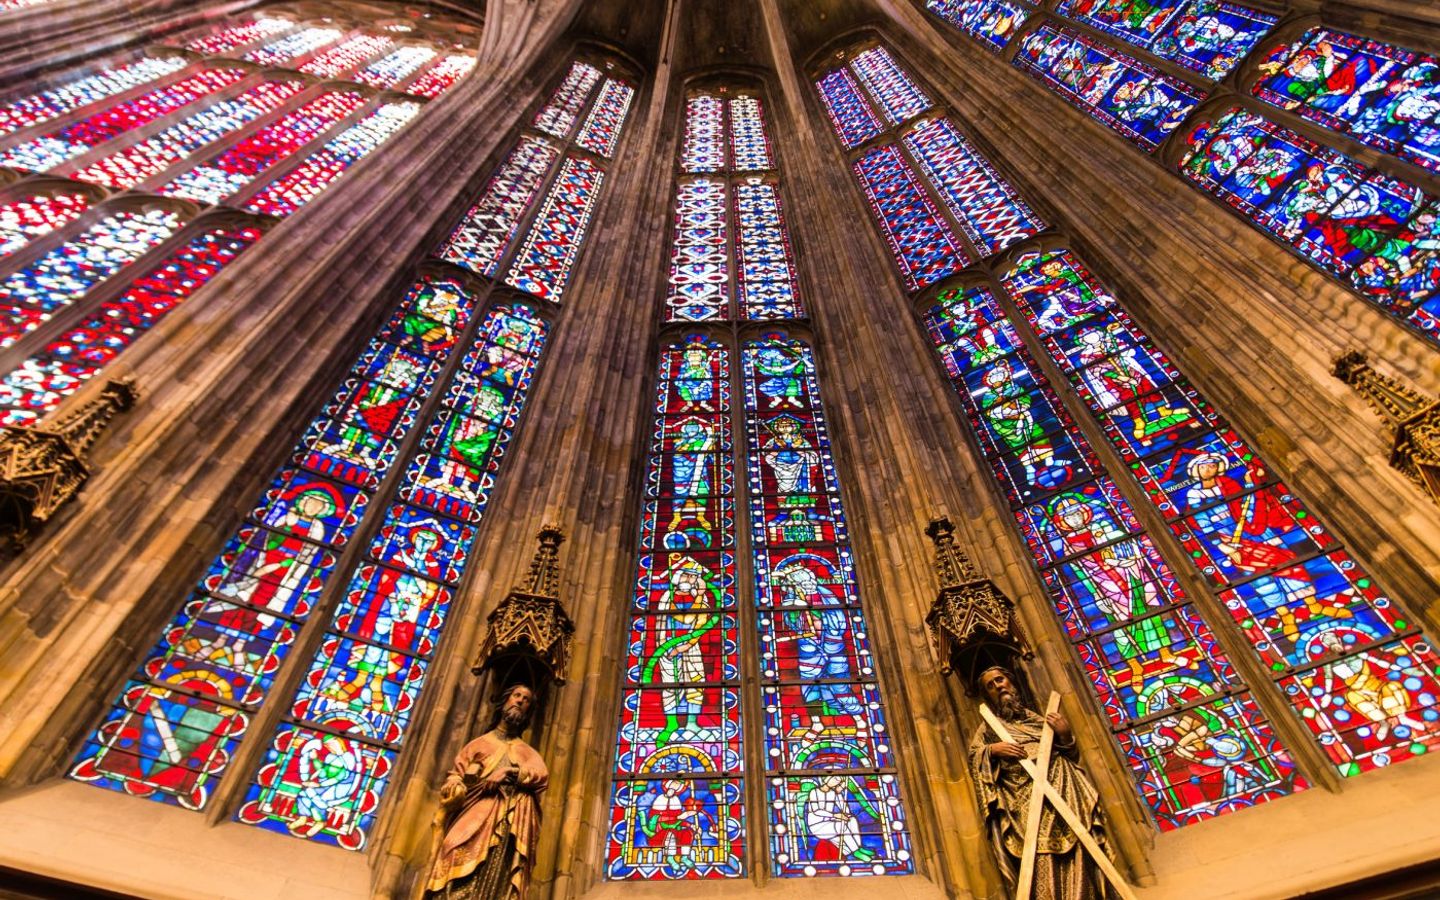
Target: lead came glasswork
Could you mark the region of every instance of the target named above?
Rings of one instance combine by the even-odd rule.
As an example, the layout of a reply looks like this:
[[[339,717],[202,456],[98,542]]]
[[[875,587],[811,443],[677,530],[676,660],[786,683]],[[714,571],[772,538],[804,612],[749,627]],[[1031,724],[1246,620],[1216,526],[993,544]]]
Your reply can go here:
[[[607,876],[612,879],[659,880],[737,877],[744,874],[743,767],[740,744],[738,636],[735,608],[735,515],[729,350],[698,335],[664,348],[660,358],[653,434],[648,458],[639,549],[607,849]]]
[[[831,120],[845,147],[851,149],[860,145],[881,133],[884,129],[861,93],[855,80],[847,68],[838,68],[828,73],[816,83]]]
[[[507,284],[542,298],[558,302],[583,242],[605,173],[595,164],[584,158],[571,156],[565,159],[557,177],[506,277]]]
[[[1063,0],[1057,10],[1061,14],[1116,36],[1214,80],[1222,79],[1276,24],[1278,17],[1223,0],[1163,0],[1153,3],[1146,0]]]
[[[608,159],[612,156],[622,126],[634,95],[633,88],[617,80],[608,78],[576,138],[576,145]]]
[[[92,199],[87,192],[77,189],[48,191],[31,196],[9,200],[0,205],[0,258],[7,256],[39,237],[61,227],[79,217],[92,204]]]
[[[186,48],[205,55],[219,55],[266,38],[271,38],[294,29],[294,23],[281,19],[260,18],[252,21],[221,29],[211,34],[194,39],[184,44]]]
[[[724,125],[725,112],[724,103],[719,97],[707,94],[697,94],[687,99],[685,116],[686,128],[681,160],[682,170],[688,173],[707,173],[723,171],[726,167],[726,149]]]
[[[1012,324],[986,289],[976,288],[944,291],[926,315],[926,325],[967,412],[973,433],[1008,497],[1054,606],[1134,771],[1138,788],[1163,829],[1175,828],[1281,796],[1306,786],[1238,675],[1166,563],[1025,350]],[[1061,329],[1083,318],[1089,298],[1074,290],[1059,292],[1033,314]]]
[[[1433,56],[1326,28],[1312,28],[1298,39],[1278,48],[1259,67],[1261,76],[1252,89],[1258,98],[1433,171],[1440,171],[1440,62]]]
[[[913,291],[954,273],[971,261],[933,203],[920,186],[916,175],[895,146],[881,146],[869,151],[851,166],[870,202],[872,212],[888,242],[897,265],[908,289]]]
[[[728,204],[725,181],[702,178],[681,183],[677,189],[674,214],[674,238],[671,251],[670,295],[667,299],[666,319],[696,321],[727,318],[729,310],[729,252],[726,220]]]
[[[1147,151],[1153,150],[1174,130],[1201,98],[1200,92],[1086,36],[1046,24],[1025,37],[1013,62],[1030,72],[1065,99]]]
[[[576,61],[571,66],[564,80],[545,107],[538,113],[534,121],[535,127],[562,140],[568,136],[591,90],[601,77],[600,71],[587,63]]]
[[[289,708],[294,724],[280,728],[237,816],[238,820],[351,849],[361,849],[387,781],[384,776],[404,738],[455,587],[464,571],[471,543],[512,431],[517,425],[549,328],[526,306],[497,306],[486,315],[420,445],[367,553],[351,577],[344,600],[334,611],[327,633]]]
[[[850,62],[850,66],[874,98],[891,124],[899,124],[928,109],[932,102],[896,63],[884,47],[874,47],[856,55]]]
[[[989,49],[1000,51],[1031,15],[1026,9],[1008,0],[927,0],[926,7],[935,14],[970,35],[983,41]]]
[[[913,871],[910,836],[894,770],[884,706],[866,641],[866,627],[811,348],[803,342],[773,335],[745,344],[743,356],[751,535],[755,570],[755,598],[759,617],[772,872],[778,876],[907,874]]]
[[[735,186],[735,207],[737,227],[737,254],[736,267],[737,287],[743,317],[750,320],[796,318],[804,315],[797,293],[797,281],[792,251],[777,186],[756,178]]]
[[[763,111],[760,99],[752,96],[741,96],[730,99],[728,106],[730,116],[732,157],[735,172],[746,172],[766,170],[774,168],[769,142],[765,131]]]
[[[559,151],[539,137],[525,136],[495,172],[481,197],[451,234],[440,251],[441,257],[485,276],[492,276],[518,230],[521,218],[535,197],[546,174],[559,155]]]
[[[0,134],[6,134],[52,120],[82,107],[172,74],[187,67],[191,61],[181,56],[148,57],[69,82],[61,86],[0,104]]]
[[[1225,424],[1074,255],[1064,250],[1023,255],[1003,281],[1044,341],[1051,358],[1081,387],[1080,393],[1155,504],[1201,574],[1210,582],[1305,724],[1342,774],[1351,775],[1425,753],[1440,743],[1440,660],[1427,640],[1294,495],[1270,474],[1268,464]]]

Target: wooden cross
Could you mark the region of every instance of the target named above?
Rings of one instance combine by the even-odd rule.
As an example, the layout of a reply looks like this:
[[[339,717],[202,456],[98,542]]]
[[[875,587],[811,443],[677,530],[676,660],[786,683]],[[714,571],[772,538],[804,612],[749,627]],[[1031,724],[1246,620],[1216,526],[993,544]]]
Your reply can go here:
[[[1033,781],[1019,879],[1017,883],[1016,900],[1031,900],[1035,865],[1038,846],[1038,836],[1043,804],[1047,800],[1076,835],[1082,846],[1092,857],[1096,864],[1122,900],[1137,900],[1126,881],[1095,840],[1076,812],[1049,782],[1049,765],[1054,733],[1047,719],[1042,731],[1039,752],[1035,760],[1025,758],[1018,761]],[[1002,741],[1016,743],[1002,722],[983,701],[979,707],[982,718]],[[1046,717],[1058,711],[1060,700],[1059,693],[1051,691],[1046,708]]]

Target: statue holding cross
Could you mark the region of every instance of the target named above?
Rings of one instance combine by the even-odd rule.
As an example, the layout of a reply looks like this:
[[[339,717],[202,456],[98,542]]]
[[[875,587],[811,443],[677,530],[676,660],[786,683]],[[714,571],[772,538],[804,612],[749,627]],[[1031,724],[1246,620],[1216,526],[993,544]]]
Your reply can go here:
[[[1133,896],[1109,856],[1104,817],[1096,788],[1080,766],[1078,751],[1069,723],[1059,711],[1059,694],[1052,694],[1044,716],[1022,705],[1014,674],[1002,666],[992,666],[979,673],[978,686],[985,699],[979,708],[984,722],[976,730],[969,747],[971,769],[996,858],[1017,900],[1100,900]]]

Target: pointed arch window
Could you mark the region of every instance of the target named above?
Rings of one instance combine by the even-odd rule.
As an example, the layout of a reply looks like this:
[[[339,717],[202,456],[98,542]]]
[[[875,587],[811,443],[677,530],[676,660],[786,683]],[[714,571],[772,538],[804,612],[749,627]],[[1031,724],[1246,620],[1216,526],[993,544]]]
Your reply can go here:
[[[1308,785],[1264,708],[1283,704],[1315,744],[1341,774],[1351,775],[1428,751],[1440,737],[1440,703],[1431,644],[1298,497],[1275,479],[1267,463],[1213,408],[1070,250],[1047,249],[1023,253],[992,282],[980,266],[962,272],[962,282],[922,301],[922,319],[962,404],[972,436],[1009,502],[1056,613],[1110,722],[1140,793],[1164,830],[1294,792]],[[1252,653],[1245,665],[1230,658],[1211,630],[1215,622],[1228,620]],[[1396,683],[1383,709],[1344,688],[1343,684]],[[988,208],[988,197],[978,194],[946,204],[961,222]],[[1077,406],[1087,412],[1110,447],[1095,448],[1069,413]],[[1197,601],[1176,571],[1188,559],[1212,599]],[[1197,741],[1226,749],[1214,758],[1193,753]],[[1074,385],[1069,403],[1062,395],[1066,380]]]
[[[194,31],[161,46],[59,77],[50,88],[0,100],[0,164],[21,177],[0,192],[0,416],[9,425],[29,425],[48,413],[173,308],[260,239],[276,218],[289,215],[330,187],[360,160],[376,151],[473,66],[478,27],[446,18],[398,31],[379,22],[358,26],[313,24],[282,6],[264,14]],[[121,313],[118,306],[154,291],[163,294],[139,317]],[[83,194],[84,204],[66,201],[44,174],[63,176]],[[161,211],[137,217],[136,204]],[[88,254],[101,264],[83,264]]]
[[[814,354],[807,342],[778,333],[740,341],[737,325],[750,319],[801,320],[795,260],[780,207],[781,179],[761,91],[722,81],[685,93],[669,283],[661,318],[709,329],[662,343],[646,473],[635,585],[629,615],[605,874],[613,880],[734,879],[763,866],[778,876],[901,874],[913,871],[912,851],[879,682],[868,648],[866,620],[845,526],[839,475],[830,449]],[[896,104],[910,103],[906,83],[888,80]],[[759,692],[745,692],[740,673],[758,669]],[[891,79],[878,55],[871,78]]]
[[[387,787],[400,771],[410,727],[483,518],[558,315],[554,304],[524,302],[494,279],[437,259],[429,261],[303,433],[264,491],[121,689],[70,770],[70,778],[197,811],[221,803],[241,822],[350,849],[365,847]],[[203,232],[120,299],[101,308],[95,330],[162,312],[176,281],[209,274],[260,234]],[[67,347],[51,347],[37,361],[67,365],[76,357]],[[624,120],[610,121],[612,150]]]
[[[1185,179],[1307,261],[1434,343],[1440,343],[1440,250],[1434,246],[1440,199],[1440,128],[1435,115],[1436,56],[1321,25],[1305,26],[1229,0],[1172,0],[1095,5],[1078,0],[1062,0],[1054,14],[1036,11],[1041,24],[1006,40],[1015,62],[1063,97],[1174,167]],[[950,26],[988,41],[979,23],[992,21],[990,0],[932,3],[926,6]],[[1388,155],[1399,164],[1377,168],[1359,161],[1348,140]],[[1112,35],[1154,57],[1154,66],[1113,46]],[[1084,34],[1064,24],[1067,19],[1098,30],[1098,35]],[[1219,81],[1239,70],[1239,92]],[[1179,67],[1173,76],[1158,70],[1169,64]]]

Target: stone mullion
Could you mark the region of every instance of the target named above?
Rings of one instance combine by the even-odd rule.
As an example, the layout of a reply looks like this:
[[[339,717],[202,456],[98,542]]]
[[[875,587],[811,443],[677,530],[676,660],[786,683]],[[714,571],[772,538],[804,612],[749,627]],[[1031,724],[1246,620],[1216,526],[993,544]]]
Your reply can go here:
[[[1328,358],[1355,346],[1380,348],[1392,369],[1431,393],[1440,389],[1440,372],[1432,346],[1187,183],[1173,171],[1164,177],[1148,166],[1136,166],[1133,148],[1090,136],[1059,142],[1057,134],[1085,136],[1088,117],[977,47],[947,37],[920,19],[914,29],[897,30],[893,39],[930,74],[931,84],[947,98],[964,132],[1003,161],[1029,203],[1051,223],[1063,222],[1075,246],[1099,277],[1131,299],[1128,310],[1168,348],[1178,364],[1241,429],[1251,434],[1285,480],[1307,497],[1362,559],[1385,564],[1390,588],[1433,627],[1440,625],[1440,612],[1422,599],[1433,596],[1440,563],[1440,524],[1415,510],[1426,508],[1417,489],[1399,476],[1372,473],[1383,466],[1373,443],[1374,426],[1363,407],[1328,375]]]
[[[475,162],[494,152],[495,136],[486,126],[514,108],[505,85],[480,75],[466,79],[437,101],[450,112],[423,117],[349,172],[343,189],[325,192],[278,227],[288,240],[271,236],[214,279],[207,302],[177,309],[154,329],[178,339],[155,338],[117,362],[112,377],[135,372],[145,398],[95,451],[97,470],[83,498],[58,518],[24,558],[12,563],[0,607],[12,663],[6,704],[1,709],[0,773],[27,782],[62,767],[77,736],[74,722],[89,722],[99,701],[173,610],[174,600],[191,585],[216,547],[289,447],[316,394],[334,383],[402,285],[408,264],[426,249],[434,231],[433,209],[456,206]],[[317,354],[299,342],[313,336],[328,350]],[[83,403],[99,386],[91,383],[73,400]],[[278,327],[293,341],[277,342],[270,331]],[[415,195],[433,199],[421,208]]]
[[[1000,282],[1007,266],[999,261],[991,267],[988,289],[1024,344],[1025,349],[1100,462],[1099,478],[1107,478],[1117,489],[1141,524],[1140,532],[1149,537],[1183,589],[1189,604],[1197,609],[1210,632],[1240,676],[1241,687],[1257,704],[1294,762],[1297,775],[1303,775],[1315,785],[1336,791],[1341,780],[1314,737],[1297,718],[1298,710],[1280,697],[1270,674],[1232,616],[1196,568],[1163,517],[1130,473],[1130,466],[1118,455],[1092,410],[1051,355],[1022,311]],[[1057,246],[1067,245],[1064,235],[1048,232]],[[1022,245],[1033,249],[1034,241]]]
[[[778,3],[761,4],[784,92],[788,160],[796,194],[823,204],[821,213],[809,206],[791,213],[792,234],[806,248],[796,261],[816,289],[808,292],[831,391],[855,399],[828,411],[837,466],[848,473],[849,516],[859,580],[870,588],[869,627],[875,647],[890,648],[876,662],[887,686],[894,751],[900,759],[902,789],[911,800],[909,818],[919,873],[933,879],[951,896],[968,890],[991,896],[1004,890],[968,778],[963,744],[977,721],[958,684],[939,677],[921,624],[937,589],[932,573],[915,561],[929,558],[922,525],[933,514],[946,511],[963,521],[972,551],[992,556],[985,567],[1000,580],[1038,585],[1015,550],[1014,539],[982,512],[981,470],[970,455],[954,451],[965,441],[946,405],[949,390],[921,360],[931,352],[917,328],[894,322],[906,303],[887,249],[874,228],[829,229],[821,223],[865,221],[870,217],[841,153],[828,131],[829,124],[809,79],[793,64]],[[1076,725],[1087,750],[1098,747],[1089,722]],[[1049,635],[1038,620],[1033,621],[1032,634]],[[890,381],[874,373],[906,373]]]

